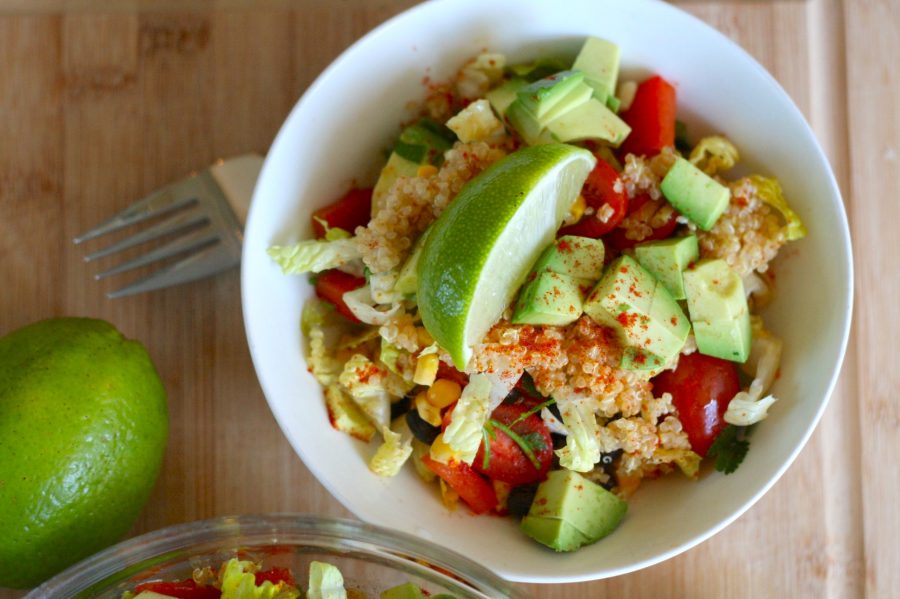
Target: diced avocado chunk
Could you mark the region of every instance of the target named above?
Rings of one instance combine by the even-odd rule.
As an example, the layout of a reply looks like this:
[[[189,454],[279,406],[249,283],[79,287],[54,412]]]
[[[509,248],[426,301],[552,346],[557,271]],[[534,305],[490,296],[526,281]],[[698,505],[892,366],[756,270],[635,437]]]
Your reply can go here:
[[[613,95],[609,95],[606,99],[606,104],[610,110],[614,112],[614,113],[618,113],[621,105],[621,100],[617,96]]]
[[[429,164],[438,165],[442,163],[444,152],[451,148],[456,139],[454,133],[442,124],[427,118],[421,118],[415,123],[405,128],[394,147],[393,152],[417,164]]]
[[[534,279],[526,284],[522,290],[514,310],[511,322],[515,324],[527,324],[563,326],[575,321],[582,315],[583,296],[578,281],[569,276],[550,271],[536,273]]]
[[[623,356],[620,365],[621,368],[632,370],[644,370],[651,371],[659,369],[665,366],[665,363],[660,357],[636,347],[625,347],[623,351]]]
[[[562,71],[568,68],[568,63],[560,58],[552,57],[542,57],[528,63],[521,63],[509,66],[507,70],[516,77],[524,79],[528,82],[532,82],[550,76],[555,73]]]
[[[514,78],[504,82],[495,88],[487,92],[486,97],[494,110],[499,117],[504,117],[510,104],[516,99],[518,91],[528,83],[524,79]]]
[[[621,144],[631,131],[629,126],[603,103],[592,97],[586,102],[572,109],[547,124],[547,130],[555,141],[562,142],[567,142],[587,140],[603,140],[617,147]]]
[[[699,250],[697,238],[693,234],[688,236],[644,243],[635,246],[635,256],[640,264],[658,280],[663,283],[674,299],[678,300],[685,299],[685,295],[682,272],[699,257]]]
[[[441,124],[427,118],[422,118],[404,129],[394,147],[373,189],[372,204],[372,216],[381,209],[385,195],[397,178],[402,176],[409,177],[415,176],[420,165],[427,164],[438,165],[442,163],[444,152],[451,148],[456,139],[452,131]]]
[[[721,259],[700,261],[683,274],[687,302],[698,350],[704,354],[741,363],[745,362],[749,356],[751,341],[750,315],[741,278]]]
[[[172,596],[168,595],[164,595],[153,591],[148,591],[146,590],[133,597],[136,599],[172,599]]]
[[[604,249],[603,242],[597,239],[571,235],[561,237],[545,249],[533,268],[533,273],[548,270],[578,279],[585,279],[593,282],[599,279],[603,271]]]
[[[690,330],[690,323],[678,304],[671,296],[664,286],[631,257],[625,255],[612,262],[585,302],[583,311],[594,320],[615,330],[624,346],[639,349],[656,357],[665,364],[681,349]],[[634,363],[634,354],[623,358],[623,365]]]
[[[627,504],[610,492],[573,471],[563,469],[551,471],[546,480],[540,484],[528,514],[521,522],[522,531],[537,541],[557,551],[572,551],[583,545],[593,543],[611,533],[621,522],[627,510]]]
[[[536,145],[553,142],[552,137],[546,132],[538,121],[536,116],[532,114],[518,98],[507,108],[506,119],[528,145]]]
[[[542,126],[546,126],[547,124],[588,101],[592,96],[594,92],[592,88],[584,83],[579,83],[542,117],[537,120]]]
[[[702,229],[706,231],[710,230],[728,206],[730,195],[729,190],[685,159],[679,156],[660,184],[660,189],[668,201],[682,214]]]
[[[431,228],[429,227],[421,234],[414,244],[409,257],[399,271],[397,280],[394,285],[394,292],[404,295],[416,293],[417,289],[417,268],[419,259],[426,240]]]
[[[588,37],[576,58],[572,68],[583,72],[587,83],[603,95],[603,102],[606,98],[615,97],[616,84],[619,70],[620,50],[617,45],[609,41],[595,37]]]
[[[517,99],[521,101],[524,107],[541,122],[548,112],[552,109],[572,91],[584,81],[584,74],[579,71],[562,71],[549,77],[535,81],[520,89],[517,93]]]
[[[380,599],[423,599],[426,597],[422,592],[421,588],[412,582],[407,582],[407,583],[390,588],[384,591],[380,595]]]

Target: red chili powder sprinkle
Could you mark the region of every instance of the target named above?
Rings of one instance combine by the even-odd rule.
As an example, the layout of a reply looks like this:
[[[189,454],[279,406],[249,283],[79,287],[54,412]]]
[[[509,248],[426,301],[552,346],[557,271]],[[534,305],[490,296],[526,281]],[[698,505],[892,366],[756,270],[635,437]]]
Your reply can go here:
[[[564,252],[571,252],[572,248],[568,241],[564,240],[560,240],[557,245],[559,251]]]

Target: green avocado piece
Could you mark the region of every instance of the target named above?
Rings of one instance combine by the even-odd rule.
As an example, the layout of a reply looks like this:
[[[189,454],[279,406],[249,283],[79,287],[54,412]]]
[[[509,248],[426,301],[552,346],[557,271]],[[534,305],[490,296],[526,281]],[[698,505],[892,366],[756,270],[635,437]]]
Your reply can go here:
[[[544,250],[532,270],[534,272],[540,272],[548,270],[575,278],[588,280],[592,283],[600,278],[603,269],[604,253],[604,246],[602,240],[572,235],[567,235],[559,238]]]
[[[423,599],[426,597],[422,592],[421,588],[412,582],[407,582],[407,583],[390,588],[384,591],[380,595],[380,599]]]
[[[721,259],[701,261],[683,273],[688,308],[698,349],[703,354],[742,363],[749,357],[751,341],[751,329],[749,311],[741,278]]]
[[[615,330],[624,346],[639,349],[655,356],[665,363],[681,349],[690,331],[690,323],[678,304],[661,283],[629,256],[625,255],[612,262],[585,302],[583,311],[594,320]],[[623,364],[634,364],[635,354],[623,358]]]
[[[727,207],[730,199],[729,190],[685,159],[679,156],[660,184],[660,189],[668,201],[682,214],[704,231],[710,230]]]
[[[516,100],[517,92],[527,84],[526,80],[519,78],[513,78],[502,83],[502,84],[487,92],[486,97],[497,115],[502,118],[504,117],[510,104]]]
[[[514,76],[523,79],[527,82],[533,82],[542,79],[569,68],[568,62],[556,57],[542,57],[528,63],[522,63],[511,65],[506,69]]]
[[[519,134],[526,143],[530,146],[549,143],[553,142],[552,137],[545,131],[538,121],[536,116],[531,113],[524,105],[518,97],[507,109],[506,118],[509,123]]]
[[[527,324],[564,326],[578,319],[582,313],[583,295],[578,281],[569,276],[546,270],[539,273],[533,273],[534,278],[525,285],[516,303],[511,322],[515,324]]]
[[[415,294],[417,290],[417,269],[419,258],[430,230],[429,226],[417,239],[407,260],[401,268],[398,274],[398,278],[394,286],[394,291],[403,295]]]
[[[583,82],[584,76],[583,72],[570,70],[559,72],[549,77],[535,81],[520,89],[517,93],[517,98],[527,110],[537,118],[538,122],[542,122],[548,113],[552,109],[565,98]]]
[[[172,599],[172,595],[165,595],[151,591],[146,590],[133,597],[136,599]]]
[[[0,587],[33,587],[65,567],[116,542],[130,529],[150,494],[162,463],[168,432],[168,414],[165,388],[145,348],[137,341],[127,339],[108,322],[84,318],[58,318],[36,322],[0,337],[0,558]]]
[[[455,135],[449,128],[428,118],[422,118],[403,130],[378,178],[373,190],[371,215],[375,215],[383,205],[385,195],[396,180],[400,177],[411,177],[417,174],[419,166],[426,164],[438,166],[442,163],[444,152],[451,148],[456,139]]]
[[[551,471],[546,480],[540,484],[528,514],[522,521],[521,527],[524,532],[539,542],[558,551],[572,551],[585,544],[593,543],[611,533],[621,522],[627,510],[627,504],[615,495],[573,471],[563,469]]]
[[[615,93],[619,69],[620,55],[620,49],[615,43],[593,36],[587,38],[575,60],[572,68],[583,72],[585,76],[585,81],[601,95],[604,102],[610,97],[615,97]]]
[[[638,262],[664,285],[674,299],[679,300],[685,299],[685,295],[682,272],[699,257],[699,250],[697,238],[693,234],[688,236],[644,243],[635,246],[635,256]]]
[[[552,108],[542,117],[537,119],[539,123],[543,128],[550,122],[558,118],[589,100],[594,95],[594,90],[589,86],[584,83],[580,83],[569,92]]]
[[[663,368],[666,365],[662,358],[652,353],[636,347],[624,347],[623,354],[620,364],[621,368],[632,370],[653,371]]]
[[[553,140],[564,143],[568,142],[588,140],[600,140],[605,141],[616,147],[620,145],[631,131],[630,127],[601,101],[592,97],[586,102],[572,109],[547,124],[546,128]]]

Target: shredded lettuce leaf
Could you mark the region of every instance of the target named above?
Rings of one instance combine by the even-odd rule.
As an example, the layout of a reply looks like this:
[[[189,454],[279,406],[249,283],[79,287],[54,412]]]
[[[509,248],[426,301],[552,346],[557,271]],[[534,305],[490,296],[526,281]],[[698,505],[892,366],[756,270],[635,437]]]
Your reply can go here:
[[[738,150],[730,141],[723,137],[714,135],[702,138],[690,153],[689,161],[710,176],[731,169],[740,159]]]
[[[383,381],[386,377],[386,371],[361,354],[354,354],[344,365],[343,369],[339,376],[339,382],[348,392],[357,405],[361,408],[375,425],[380,428],[388,427],[390,420],[390,395],[383,385]]]
[[[299,274],[309,272],[318,272],[339,267],[351,261],[362,257],[354,237],[330,241],[324,240],[305,240],[291,246],[271,246],[267,251],[270,257],[281,267],[284,274]]]
[[[220,576],[221,584],[221,599],[297,599],[301,596],[297,589],[283,582],[275,584],[270,581],[265,581],[260,585],[256,585],[255,573],[258,568],[253,562],[237,560],[233,558],[227,562]]]
[[[568,397],[556,397],[558,407],[568,433],[566,446],[556,451],[562,467],[579,472],[589,472],[600,459],[601,453],[597,440],[599,427],[589,398],[583,397],[574,394]]]
[[[369,442],[375,434],[376,430],[366,415],[358,405],[348,397],[340,385],[333,384],[326,387],[325,392],[326,407],[329,414],[329,419],[333,427],[365,442]]]
[[[729,403],[723,418],[727,423],[739,426],[749,426],[766,418],[768,409],[777,399],[771,395],[764,396],[774,382],[780,363],[783,342],[764,329],[761,317],[753,317],[751,321],[752,337],[750,356],[742,368],[747,374],[754,377],[747,391],[738,392]]]
[[[410,435],[404,440],[401,434],[392,431],[386,427],[382,427],[384,442],[376,451],[369,463],[369,468],[376,474],[383,477],[391,477],[395,476],[412,453],[413,449],[411,444],[412,436]]]
[[[344,302],[357,319],[366,324],[373,325],[383,325],[401,309],[400,305],[396,304],[388,310],[383,311],[376,308],[376,301],[372,298],[371,286],[367,285],[355,290],[344,293],[343,298]]]
[[[331,354],[326,345],[324,329],[320,326],[313,326],[308,331],[307,336],[309,343],[309,354],[307,358],[309,369],[311,373],[321,385],[326,386],[334,382],[341,371],[341,362]]]
[[[339,239],[346,239],[352,237],[352,234],[346,230],[339,227],[331,227],[328,222],[321,218],[313,215],[313,219],[321,225],[325,232],[324,240],[331,241]]]
[[[306,595],[306,599],[347,599],[347,592],[344,587],[344,581],[341,573],[337,567],[327,563],[316,561],[311,561],[310,566],[308,584],[308,589]]]
[[[443,440],[459,455],[459,460],[471,465],[475,457],[482,438],[482,430],[490,414],[490,404],[491,384],[489,378],[483,374],[473,374],[463,391],[452,414],[450,423],[443,434]]]
[[[761,200],[779,212],[786,222],[785,231],[787,240],[796,240],[806,236],[807,230],[799,217],[789,206],[783,194],[782,188],[776,178],[770,178],[757,175],[753,175],[748,178],[756,190],[757,194]]]
[[[412,458],[416,473],[427,483],[433,482],[437,475],[425,465],[422,460],[424,456],[429,455],[430,450],[430,446],[417,439],[413,438],[412,443]]]

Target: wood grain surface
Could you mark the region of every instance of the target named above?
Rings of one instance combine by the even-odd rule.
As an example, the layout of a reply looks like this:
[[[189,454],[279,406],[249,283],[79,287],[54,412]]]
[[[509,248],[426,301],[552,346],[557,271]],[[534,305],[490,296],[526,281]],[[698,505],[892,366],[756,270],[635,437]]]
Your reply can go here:
[[[215,515],[287,511],[349,516],[316,481],[288,445],[269,412],[253,371],[243,332],[237,271],[180,288],[110,302],[103,297],[119,281],[94,283],[95,266],[84,264],[72,237],[142,195],[220,156],[266,150],[285,115],[313,78],[347,45],[381,21],[414,3],[410,0],[153,2],[0,1],[0,333],[50,316],[75,315],[104,318],[147,345],[168,387],[172,429],[164,469],[154,493],[132,534]],[[900,474],[900,405],[897,401],[900,269],[898,180],[900,176],[900,79],[894,62],[900,54],[900,4],[899,0],[707,1],[677,3],[737,41],[775,75],[808,118],[831,158],[849,212],[854,244],[857,287],[853,333],[840,382],[822,422],[798,460],[762,500],[727,529],[691,551],[649,569],[608,580],[582,584],[526,587],[538,597],[584,599],[599,597],[896,597],[900,586]],[[0,599],[18,598],[21,592],[0,590]]]

